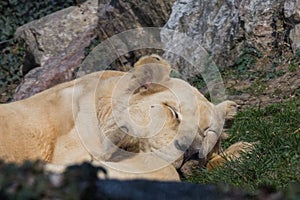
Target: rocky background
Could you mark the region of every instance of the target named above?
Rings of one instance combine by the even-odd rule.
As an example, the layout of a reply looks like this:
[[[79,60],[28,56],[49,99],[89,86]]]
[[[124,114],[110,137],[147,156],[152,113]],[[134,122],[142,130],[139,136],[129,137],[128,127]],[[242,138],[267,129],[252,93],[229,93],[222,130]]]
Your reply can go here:
[[[123,55],[108,66],[91,57],[101,55],[92,54],[98,44],[113,36],[126,30],[143,27],[161,27],[183,33],[201,45],[191,45],[190,51],[202,53],[204,49],[213,60],[221,73],[226,89],[227,97],[235,101],[244,107],[253,106],[263,106],[299,97],[300,87],[300,0],[228,0],[224,1],[214,0],[132,0],[128,1],[120,0],[88,0],[86,1],[68,1],[59,8],[65,8],[58,11],[45,9],[42,4],[38,6],[40,14],[33,18],[27,18],[26,9],[19,8],[17,0],[0,3],[1,14],[0,23],[3,28],[0,33],[0,47],[1,51],[0,68],[0,103],[23,99],[59,83],[74,79],[78,75],[82,75],[94,71],[93,66],[103,69],[130,70],[132,65],[140,56],[151,53],[157,53],[162,55],[170,61],[174,70],[184,79],[191,83],[209,97],[208,89],[201,75],[200,66],[194,66],[172,53],[158,49],[141,49],[124,53],[118,49],[132,49],[126,46],[126,38],[121,38],[118,44],[113,47],[109,46],[107,52],[100,52],[103,59],[118,52]],[[195,198],[208,194],[214,194],[218,191],[223,191],[224,199],[229,195],[231,199],[245,199],[254,197],[240,191],[236,193],[229,189],[206,186],[197,186],[190,184],[185,192],[195,191]],[[183,42],[180,35],[173,35],[163,30],[157,35],[149,35],[148,41],[163,43],[163,49],[181,48],[177,45]],[[12,194],[20,188],[26,188],[27,186],[18,186],[22,183],[3,182],[0,175],[0,199],[7,199],[9,195],[2,198],[1,193]],[[163,195],[170,191],[175,191],[184,186],[174,183],[165,188],[161,183],[151,183],[144,181],[147,189],[149,184],[155,187],[161,187],[165,189]],[[99,190],[106,192],[98,188],[99,183],[92,178],[79,191]],[[281,193],[272,193],[272,189],[263,190],[255,198],[263,199],[260,195],[274,195],[278,199],[284,198]],[[26,19],[13,28],[9,16],[14,15],[19,19]],[[33,187],[35,183],[28,172],[28,184]],[[43,185],[54,184],[50,186],[54,191],[58,188],[51,180]],[[138,184],[133,181],[122,185]],[[145,194],[153,193],[150,188]],[[7,170],[2,164],[1,169]],[[122,183],[114,182],[115,186]],[[66,189],[67,193],[74,190]],[[118,197],[108,196],[113,199]]]
[[[100,1],[90,0],[76,6],[70,7],[34,21],[17,28],[15,36],[25,50],[25,58],[21,68],[23,79],[16,90],[12,99],[7,97],[6,91],[2,95],[2,101],[13,100],[20,100],[59,83],[75,78],[77,72],[85,58],[92,49],[102,41],[126,30],[141,27],[161,27],[180,32],[200,43],[189,50],[202,53],[203,47],[213,59],[220,71],[227,90],[228,98],[235,100],[241,105],[264,105],[299,96],[300,88],[299,72],[300,52],[300,16],[299,12],[300,2],[296,0],[264,1],[260,0],[250,1],[245,0],[213,1],[197,1],[187,0],[175,1],[157,0],[149,2],[140,0],[123,1],[119,0],[109,1]],[[192,66],[183,59],[158,49],[142,49],[140,50],[127,52],[109,66],[103,66],[103,69],[129,70],[131,65],[142,55],[152,53],[160,53],[170,61],[174,69],[185,79],[197,86],[204,93],[208,92],[205,83],[201,82],[201,74],[196,66]],[[150,37],[149,41],[160,40],[164,45],[164,49],[173,49],[175,41],[180,43],[180,35],[169,35],[166,31],[161,31],[160,38]],[[91,63],[90,59],[84,64],[88,66],[99,65],[102,63]],[[119,46],[126,45],[126,41],[122,42]],[[83,73],[89,73],[88,69]]]

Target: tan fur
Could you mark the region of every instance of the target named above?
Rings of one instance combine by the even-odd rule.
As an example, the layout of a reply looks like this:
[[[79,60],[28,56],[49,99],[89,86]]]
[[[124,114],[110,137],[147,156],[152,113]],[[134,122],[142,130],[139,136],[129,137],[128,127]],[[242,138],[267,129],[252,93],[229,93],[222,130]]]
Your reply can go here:
[[[137,70],[141,67],[142,67],[147,64],[156,64],[161,65],[164,71],[169,72],[171,71],[171,67],[168,61],[163,59],[163,58],[156,54],[153,54],[149,56],[144,56],[139,59],[134,65],[135,70]],[[169,77],[169,73],[165,73],[165,78],[168,79]]]
[[[219,154],[213,154],[207,165],[207,169],[209,170],[213,170],[214,168],[219,167],[225,163],[227,161],[232,161],[237,159],[241,157],[242,153],[244,153],[252,151],[254,148],[254,144],[246,142],[239,142],[235,143],[229,147],[223,152],[222,152]]]
[[[134,88],[139,88],[149,90],[150,87],[152,89],[151,85],[154,84],[161,84],[166,81],[170,80],[170,79],[169,75],[171,71],[171,67],[169,63],[165,60],[159,56],[155,54],[153,54],[149,56],[145,56],[141,57],[134,65],[133,79],[132,83],[134,84],[129,87]]]
[[[113,179],[120,179],[124,180],[125,179],[146,179],[150,180],[169,181],[180,181],[180,177],[175,168],[173,165],[166,165],[166,166],[153,171],[147,171],[142,173],[138,173],[128,172],[124,170],[120,170],[109,167],[111,165],[107,165],[109,166],[105,168],[108,169],[108,178]],[[143,165],[139,166],[140,167],[145,167],[144,162],[145,161],[135,160],[128,160],[130,161],[124,160],[126,161],[119,162],[118,165],[120,165],[121,164],[123,169],[127,169],[125,168],[129,166],[137,169],[136,163],[142,163]]]
[[[118,162],[92,162],[93,165],[97,166],[101,166],[105,168],[107,172],[106,177],[101,171],[98,176],[103,179],[107,178],[108,179],[123,179],[121,180],[130,179],[146,179],[150,180],[171,181],[180,181],[179,175],[174,167],[160,159],[155,159],[156,162],[163,162],[162,167],[159,167],[153,171],[152,166],[156,164],[153,160],[149,160],[141,159],[141,157],[134,157]],[[66,165],[48,164],[45,167],[46,171],[54,173],[61,173],[65,171]],[[138,169],[138,171],[135,170]]]
[[[68,165],[85,161],[96,162],[102,161],[128,165],[127,161],[132,159],[133,166],[141,164],[145,153],[150,153],[167,163],[175,162],[185,151],[192,142],[191,148],[205,158],[217,142],[222,132],[224,119],[235,103],[226,101],[218,105],[212,104],[194,88],[182,80],[168,77],[170,68],[167,62],[152,55],[141,59],[135,66],[135,71],[130,73],[111,71],[96,72],[66,83],[61,84],[24,100],[7,104],[0,105],[0,158],[12,162],[21,162],[27,159],[40,159],[56,165]],[[174,177],[173,168],[170,164],[166,169],[172,172],[168,175],[162,171],[148,176],[164,179],[170,179]]]

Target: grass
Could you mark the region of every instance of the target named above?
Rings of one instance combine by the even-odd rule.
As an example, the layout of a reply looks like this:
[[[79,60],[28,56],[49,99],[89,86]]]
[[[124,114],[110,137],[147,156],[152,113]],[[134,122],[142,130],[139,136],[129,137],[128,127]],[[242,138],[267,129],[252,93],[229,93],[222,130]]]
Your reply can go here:
[[[212,172],[204,169],[196,171],[192,175],[187,178],[187,181],[195,183],[208,184],[208,183],[221,184],[225,183],[231,186],[244,188],[249,191],[254,191],[263,186],[271,186],[278,190],[286,190],[290,184],[296,183],[300,183],[300,104],[300,99],[299,97],[284,103],[274,104],[262,109],[258,108],[252,108],[239,112],[231,129],[229,130],[230,138],[223,142],[225,148],[238,141],[256,142],[260,141],[253,153],[244,155],[241,160],[229,162]]]

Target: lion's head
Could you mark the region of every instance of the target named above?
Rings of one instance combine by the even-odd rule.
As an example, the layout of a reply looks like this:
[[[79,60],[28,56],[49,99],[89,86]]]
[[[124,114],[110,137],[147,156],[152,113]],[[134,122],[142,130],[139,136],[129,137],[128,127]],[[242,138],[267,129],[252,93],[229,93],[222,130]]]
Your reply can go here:
[[[217,105],[211,103],[193,87],[185,81],[169,77],[170,67],[166,60],[153,56],[149,58],[145,57],[135,67],[133,72],[102,71],[87,75],[70,82],[61,84],[27,99],[5,105],[0,105],[1,114],[0,151],[0,157],[7,160],[16,161],[22,161],[26,159],[41,159],[51,163],[60,164],[69,164],[85,161],[103,161],[120,162],[124,159],[138,157],[134,160],[145,161],[144,165],[149,165],[148,169],[156,169],[161,168],[182,158],[188,159],[193,155],[206,159],[207,155],[212,151],[220,137],[226,116],[235,116],[236,104],[230,101],[225,101]],[[138,168],[134,169],[134,173],[139,172]]]
[[[236,104],[230,101],[225,101],[217,105],[211,103],[197,90],[186,82],[182,80],[169,77],[169,70],[169,66],[166,67],[163,63],[167,61],[159,63],[156,58],[154,63],[145,63],[138,65],[139,73],[131,72],[99,82],[97,92],[97,114],[101,135],[101,144],[102,150],[100,159],[107,160],[120,160],[135,156],[156,156],[170,163],[172,163],[184,156],[188,159],[193,154],[197,153],[199,158],[206,158],[208,153],[213,149],[221,134],[226,116],[234,112]],[[157,73],[162,77],[168,77],[163,79],[157,79]]]

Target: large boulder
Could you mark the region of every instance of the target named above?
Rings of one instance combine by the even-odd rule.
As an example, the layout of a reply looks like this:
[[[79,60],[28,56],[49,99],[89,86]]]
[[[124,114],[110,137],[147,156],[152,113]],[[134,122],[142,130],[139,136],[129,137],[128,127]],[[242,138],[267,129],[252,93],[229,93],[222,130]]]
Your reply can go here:
[[[165,0],[156,0],[152,1],[148,0],[133,0],[129,1],[115,0],[107,4],[101,9],[99,11],[99,26],[98,33],[100,37],[106,39],[106,38],[130,29],[141,27],[161,27],[165,24],[169,17],[174,0],[169,1]]]
[[[33,65],[44,66],[47,62],[49,58],[57,57],[58,53],[62,52],[70,46],[78,37],[82,36],[85,32],[95,28],[97,21],[97,15],[96,15],[98,7],[97,1],[93,0],[90,0],[85,3],[78,6],[72,6],[68,8],[62,10],[49,15],[38,20],[35,20],[22,26],[18,28],[16,32],[16,36],[19,40],[24,41],[26,46],[27,52],[33,59],[30,64]],[[24,67],[30,67],[29,65]]]
[[[276,46],[279,39],[278,37],[281,37],[285,30],[283,22],[283,18],[282,9],[285,1],[260,0],[251,1],[249,0],[242,0],[239,5],[240,31],[242,32],[248,46],[253,47],[262,52],[270,52]]]
[[[169,18],[174,0],[156,0],[152,1],[148,0],[133,0],[129,1],[115,0],[107,4],[101,9],[99,11],[99,19],[97,33],[100,41],[102,41],[121,33],[132,29],[136,29],[144,27],[163,27]],[[148,34],[147,40],[143,41],[143,36],[139,39],[135,40],[130,40],[125,37],[120,37],[118,44],[114,44],[110,45],[110,50],[113,50],[113,52],[125,56],[119,56],[118,61],[111,64],[112,68],[124,71],[128,70],[128,65],[132,65],[141,55],[145,55],[151,53],[162,53],[161,49],[147,49],[147,44],[160,42],[160,38],[155,34]],[[146,46],[144,49],[132,49],[139,43],[143,43],[144,41],[146,45],[141,44],[138,46]],[[135,36],[143,35],[143,29],[137,30]]]
[[[78,6],[73,6],[51,14],[38,20],[33,21],[18,28],[16,32],[16,38],[25,44],[26,54],[25,62],[23,68],[23,73],[27,73],[29,70],[34,69],[25,76],[24,80],[19,87],[18,87],[14,96],[14,100],[19,100],[30,96],[36,93],[44,90],[52,86],[65,81],[73,79],[75,76],[75,72],[80,66],[85,54],[85,48],[90,45],[90,41],[95,37],[94,31],[96,27],[98,18],[97,16],[98,4],[97,0],[88,0],[88,1]]]
[[[170,18],[164,27],[166,30],[161,33],[163,41],[166,46],[166,49],[172,50],[175,54],[188,48],[189,51],[195,52],[194,55],[198,55],[197,52],[201,52],[203,48],[216,58],[217,64],[227,64],[231,61],[229,52],[234,46],[235,40],[239,30],[239,20],[238,1],[234,0],[226,1],[220,1],[212,0],[214,1],[204,0],[200,1],[186,0],[181,1],[177,0],[174,4]],[[189,45],[179,47],[175,45],[181,42],[182,36],[181,34],[176,34],[177,31],[183,33],[194,41],[193,46]],[[190,69],[187,63],[183,63],[184,66],[180,66],[179,70],[183,70],[184,78],[188,78],[195,75],[194,70]],[[170,56],[169,55],[164,55],[174,61],[179,59],[178,57]],[[192,72],[189,74],[185,73],[185,71]],[[173,30],[176,32],[170,32],[167,30]]]
[[[100,167],[96,168],[86,163],[69,167],[64,174],[49,174],[45,175],[43,172],[43,164],[39,162],[33,163],[26,163],[20,166],[11,165],[6,165],[0,161],[0,170],[3,175],[1,181],[2,187],[0,193],[1,199],[83,199],[109,199],[113,200],[124,199],[137,200],[142,199],[146,200],[157,199],[180,199],[185,200],[200,199],[213,200],[217,199],[222,200],[228,199],[235,200],[244,199],[242,200],[255,199],[272,199],[277,200],[290,198],[293,199],[299,199],[299,194],[296,183],[294,187],[290,187],[287,193],[280,191],[277,192],[269,187],[265,187],[255,192],[249,193],[244,190],[230,187],[226,185],[204,185],[181,182],[167,182],[143,180],[117,180],[104,178],[98,179],[97,174],[101,173],[105,175],[105,169]]]
[[[164,56],[173,63],[175,67],[182,74],[184,79],[191,78],[199,73],[199,66],[193,66],[179,58],[176,54],[183,51],[188,51],[196,57],[203,56],[198,53],[204,52],[204,48],[207,52],[209,56],[210,54],[217,65],[222,68],[234,65],[238,57],[247,49],[251,49],[259,54],[262,52],[266,55],[273,56],[279,51],[283,51],[283,47],[289,42],[288,35],[292,27],[299,23],[299,13],[297,9],[300,4],[297,0],[278,1],[264,0],[239,0],[219,1],[215,0],[211,1],[207,0],[198,1],[188,0],[177,0],[174,4],[170,18],[164,27],[165,29],[161,34],[162,39],[166,49],[174,53],[165,53]],[[297,27],[290,33],[290,38],[293,42],[294,49],[299,45],[299,32]],[[182,33],[194,41],[192,44],[182,45],[177,44],[184,44],[182,35],[177,33]],[[292,23],[288,24],[289,19]]]
[[[172,1],[143,1],[139,0],[129,1],[105,1],[89,0],[77,7],[73,6],[27,24],[19,28],[16,33],[17,38],[25,43],[27,54],[23,68],[24,73],[30,72],[25,76],[24,80],[17,89],[13,100],[19,100],[30,96],[59,83],[73,79],[78,75],[77,70],[82,67],[82,61],[85,57],[85,50],[90,44],[92,39],[97,37],[100,42],[116,34],[129,29],[148,26],[162,27],[168,19],[171,9]],[[118,59],[122,62],[116,62],[113,68],[125,71],[129,69],[126,64],[135,62],[137,57],[150,51],[146,50],[133,55],[127,54]],[[80,71],[82,75],[101,69],[90,69],[99,64],[92,59],[87,59],[84,64],[84,69]],[[107,53],[110,54],[109,50],[108,51],[95,52],[99,55]],[[114,52],[118,50],[118,47],[110,47]],[[120,41],[121,45],[126,46],[126,42]],[[107,66],[103,66],[101,70],[109,68]],[[153,42],[158,38],[152,37]]]

